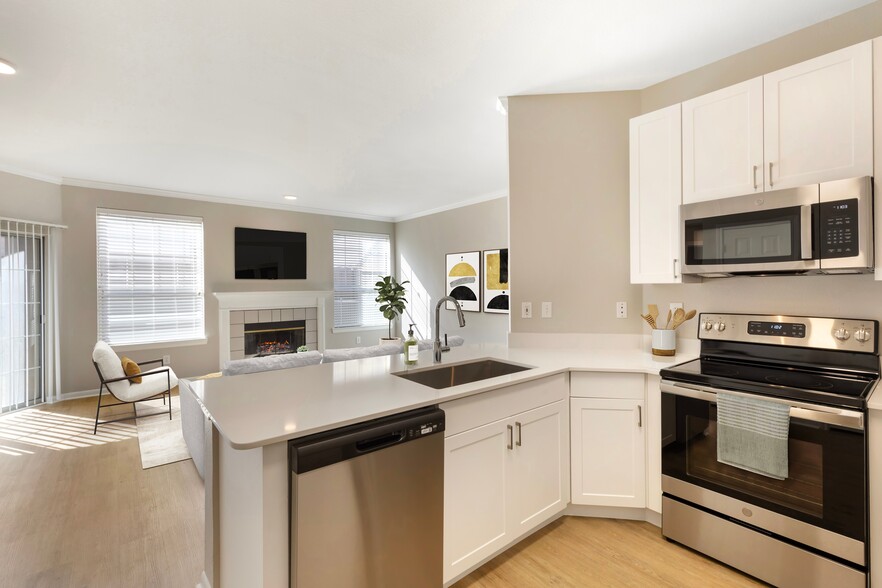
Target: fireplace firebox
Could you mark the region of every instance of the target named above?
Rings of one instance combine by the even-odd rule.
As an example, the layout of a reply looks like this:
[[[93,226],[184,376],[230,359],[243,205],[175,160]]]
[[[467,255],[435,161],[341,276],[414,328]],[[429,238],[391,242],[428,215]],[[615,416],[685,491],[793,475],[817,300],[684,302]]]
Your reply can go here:
[[[245,358],[290,353],[295,353],[299,347],[305,344],[305,328],[306,324],[304,320],[269,322],[259,323],[245,323],[244,328],[244,354]]]

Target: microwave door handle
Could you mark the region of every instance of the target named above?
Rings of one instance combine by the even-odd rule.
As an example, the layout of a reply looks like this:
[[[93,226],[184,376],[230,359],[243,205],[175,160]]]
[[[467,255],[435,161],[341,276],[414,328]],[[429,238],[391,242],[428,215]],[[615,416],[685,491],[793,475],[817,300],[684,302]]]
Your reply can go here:
[[[811,205],[804,205],[800,207],[800,232],[801,254],[801,259],[805,260],[809,260],[813,259],[812,250],[812,209]]]

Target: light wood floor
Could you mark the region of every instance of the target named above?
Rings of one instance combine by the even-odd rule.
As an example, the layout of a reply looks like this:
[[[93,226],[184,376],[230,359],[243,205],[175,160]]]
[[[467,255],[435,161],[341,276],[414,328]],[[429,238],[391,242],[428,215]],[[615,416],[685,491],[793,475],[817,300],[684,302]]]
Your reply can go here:
[[[204,567],[203,484],[190,460],[142,471],[134,420],[99,427],[97,436],[91,435],[96,399],[87,397],[0,416],[0,587],[139,587],[143,586],[194,587]],[[110,409],[121,413],[123,407]]]
[[[136,429],[129,421],[101,427],[97,436],[90,434],[96,399],[90,397],[0,416],[0,587],[194,587],[203,569],[203,484],[190,460],[142,471]],[[753,580],[700,555],[664,541],[657,528],[646,523],[567,517],[555,522],[460,581],[456,588],[524,588],[537,587],[758,586]]]
[[[747,587],[766,586],[749,577],[690,550],[666,541],[657,527],[644,522],[575,517],[562,517],[456,583],[453,588],[472,588],[607,587],[626,588],[669,587],[683,588],[692,587]]]

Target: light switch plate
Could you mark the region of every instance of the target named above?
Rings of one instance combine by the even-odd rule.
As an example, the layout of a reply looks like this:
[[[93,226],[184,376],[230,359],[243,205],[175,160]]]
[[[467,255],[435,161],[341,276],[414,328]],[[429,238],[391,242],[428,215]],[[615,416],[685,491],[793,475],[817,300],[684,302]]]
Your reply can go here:
[[[675,311],[679,308],[684,308],[684,304],[681,302],[673,302],[669,304],[669,307],[672,313]]]
[[[526,319],[532,319],[532,302],[522,302],[521,307],[521,318]]]
[[[541,310],[541,318],[552,318],[552,303],[547,301],[542,303]]]

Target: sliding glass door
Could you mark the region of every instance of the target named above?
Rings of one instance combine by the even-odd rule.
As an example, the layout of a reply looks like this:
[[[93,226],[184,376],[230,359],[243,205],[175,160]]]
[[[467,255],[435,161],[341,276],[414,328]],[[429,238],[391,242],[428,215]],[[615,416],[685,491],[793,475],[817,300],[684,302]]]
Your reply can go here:
[[[44,320],[44,245],[49,235],[40,225],[2,220],[0,224],[0,413],[41,403],[45,400],[44,387]]]

